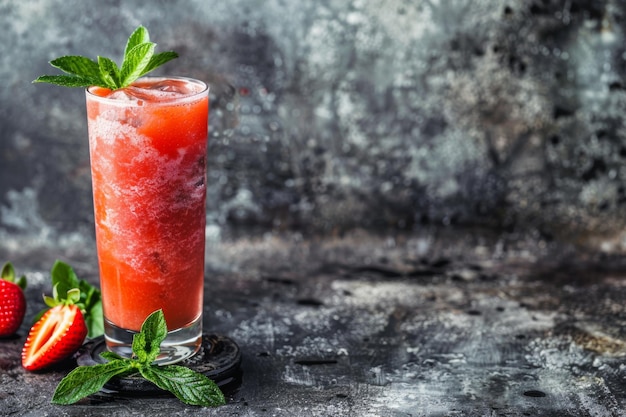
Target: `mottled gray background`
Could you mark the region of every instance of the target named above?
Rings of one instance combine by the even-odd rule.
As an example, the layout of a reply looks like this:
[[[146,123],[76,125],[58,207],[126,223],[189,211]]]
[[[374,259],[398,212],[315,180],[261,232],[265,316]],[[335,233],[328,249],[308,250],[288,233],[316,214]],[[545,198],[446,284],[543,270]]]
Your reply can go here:
[[[47,61],[65,54],[120,57],[127,37],[140,23],[146,26],[161,50],[175,49],[182,57],[166,65],[160,73],[191,76],[211,82],[207,249],[204,328],[231,336],[242,348],[243,383],[219,416],[461,416],[624,416],[626,397],[626,285],[626,210],[626,125],[626,0],[145,0],[0,0],[0,263],[10,259],[28,279],[28,311],[19,336],[1,341],[0,353],[0,411],[22,415],[214,415],[213,410],[186,407],[168,399],[94,401],[61,409],[48,403],[62,372],[26,373],[18,359],[30,320],[42,306],[41,293],[51,294],[48,271],[57,257],[70,263],[85,280],[97,282],[84,92],[29,82],[52,70]]]
[[[161,73],[193,76],[212,83],[209,161],[208,235],[217,241],[232,232],[294,230],[335,235],[357,228],[403,232],[436,225],[451,227],[481,226],[503,233],[529,233],[539,241],[583,244],[594,249],[619,251],[626,247],[625,226],[626,129],[624,124],[626,51],[624,39],[626,3],[614,1],[487,0],[219,1],[193,0],[157,1],[0,0],[0,79],[0,239],[15,250],[25,239],[63,244],[92,236],[92,206],[83,91],[29,83],[40,74],[55,72],[46,62],[60,55],[110,56],[119,61],[126,38],[139,23],[146,26],[161,50],[175,49],[182,57],[165,66]]]

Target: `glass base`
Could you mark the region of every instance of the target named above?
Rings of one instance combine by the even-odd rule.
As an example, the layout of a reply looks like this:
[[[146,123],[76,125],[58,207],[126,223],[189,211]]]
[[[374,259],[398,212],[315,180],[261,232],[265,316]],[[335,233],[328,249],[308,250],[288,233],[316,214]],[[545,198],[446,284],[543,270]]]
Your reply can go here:
[[[167,336],[161,344],[161,352],[154,363],[161,365],[176,363],[191,357],[198,352],[202,343],[202,315],[185,327],[168,332]],[[133,337],[137,332],[121,328],[116,326],[105,318],[104,322],[105,332],[105,342],[108,350],[113,352],[123,357],[128,358],[132,357],[132,343]]]

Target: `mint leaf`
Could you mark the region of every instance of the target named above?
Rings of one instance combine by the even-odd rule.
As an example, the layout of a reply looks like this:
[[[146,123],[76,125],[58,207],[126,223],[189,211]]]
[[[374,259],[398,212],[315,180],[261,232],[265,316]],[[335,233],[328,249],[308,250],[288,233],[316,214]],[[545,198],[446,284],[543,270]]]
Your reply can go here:
[[[225,397],[217,385],[210,379],[204,375],[182,366],[174,365],[169,365],[165,366],[152,366],[139,369],[140,373],[146,379],[152,382],[160,388],[171,392],[179,399],[183,402],[190,405],[209,406],[216,406],[225,404]]]
[[[97,288],[81,278],[79,281],[79,288],[81,292],[81,297],[79,302],[77,303],[84,312],[84,316],[88,330],[88,337],[93,338],[104,334],[104,321],[101,296],[101,291]]]
[[[85,57],[79,56],[64,56],[51,61],[50,62],[51,65],[69,74],[83,78],[91,79],[97,81],[100,75],[99,67],[97,63]]]
[[[143,364],[149,364],[155,361],[160,352],[160,345],[167,335],[167,327],[162,310],[157,310],[146,318],[142,325],[140,333],[134,335],[132,346],[133,353],[137,356],[139,362]]]
[[[133,336],[132,347],[133,356],[139,363],[146,364],[150,364],[151,361],[148,360],[148,351],[149,347],[146,346],[146,339],[144,333],[140,332]]]
[[[100,85],[93,82],[93,80],[80,77],[76,76],[56,75],[43,75],[34,80],[33,83],[46,83],[53,84],[66,87],[88,87],[92,85]]]
[[[144,75],[169,61],[178,57],[177,53],[172,51],[168,51],[153,55],[148,64],[144,69],[141,75]]]
[[[65,377],[64,377],[56,388],[51,401],[55,404],[65,405],[74,403],[82,398],[95,393],[99,391],[110,378],[133,370],[134,366],[129,360],[123,360],[119,359],[104,364],[100,364],[92,366],[81,366],[74,369]]]
[[[115,89],[119,83],[120,75],[118,66],[115,62],[108,58],[98,56],[99,75],[100,79],[111,89]]]
[[[121,66],[119,66],[111,59],[98,56],[97,62],[83,56],[66,56],[50,61],[52,66],[70,75],[43,75],[32,81],[36,83],[49,83],[69,87],[81,87],[98,86],[114,90],[126,87],[130,85],[139,78],[178,56],[175,52],[171,51],[154,54],[156,44],[150,41],[148,30],[140,25],[131,35],[127,41]]]
[[[116,353],[111,351],[104,351],[100,353],[100,355],[101,357],[109,361],[117,360],[120,359],[124,359],[123,357]]]
[[[55,297],[61,300],[65,300],[67,298],[67,294],[71,289],[79,287],[79,280],[73,269],[67,264],[61,261],[57,260],[53,265],[51,272],[52,285],[56,292]]]
[[[149,63],[153,55],[156,44],[147,42],[140,44],[132,48],[125,57],[120,72],[120,85],[123,87],[127,86],[134,81],[141,75],[146,67]]]
[[[90,308],[86,310],[84,317],[88,331],[87,338],[95,338],[99,336],[104,334],[104,319],[103,314],[102,301],[98,300],[92,304]]]
[[[124,54],[125,58],[133,48],[141,44],[150,42],[149,34],[147,30],[144,26],[140,25],[130,36],[128,40],[125,49]]]

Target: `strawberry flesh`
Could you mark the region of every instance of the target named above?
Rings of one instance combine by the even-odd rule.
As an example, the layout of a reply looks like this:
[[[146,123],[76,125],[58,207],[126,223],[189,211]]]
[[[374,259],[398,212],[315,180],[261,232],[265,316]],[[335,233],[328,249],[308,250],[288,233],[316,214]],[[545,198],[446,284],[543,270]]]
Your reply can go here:
[[[66,358],[78,350],[84,341],[88,331],[84,318],[79,308],[75,305],[58,305],[47,311],[38,322],[34,324],[30,331],[22,352],[22,364],[24,368],[30,371],[40,370],[56,363]]]
[[[16,284],[0,278],[0,336],[9,336],[15,333],[22,323],[26,309],[26,301],[22,289]]]

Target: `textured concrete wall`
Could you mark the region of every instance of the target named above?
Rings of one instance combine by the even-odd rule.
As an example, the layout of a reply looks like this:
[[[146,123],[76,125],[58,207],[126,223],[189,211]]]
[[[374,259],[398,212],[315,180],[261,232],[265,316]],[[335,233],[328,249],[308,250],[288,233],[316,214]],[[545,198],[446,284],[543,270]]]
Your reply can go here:
[[[0,0],[0,78],[0,233],[33,234],[41,238],[76,232],[91,233],[92,222],[89,165],[83,92],[29,83],[40,74],[52,72],[46,61],[65,54],[120,57],[126,37],[139,23],[147,26],[161,50],[175,49],[182,57],[164,67],[161,73],[194,76],[212,83],[212,99],[208,215],[209,231],[217,236],[231,226],[253,226],[269,230],[298,228],[328,233],[359,227],[408,230],[425,225],[481,225],[507,231],[536,230],[537,239],[585,242],[601,249],[620,249],[624,243],[626,187],[626,129],[624,125],[626,49],[624,39],[626,4],[615,1],[486,0],[222,1],[192,0],[152,1]]]

